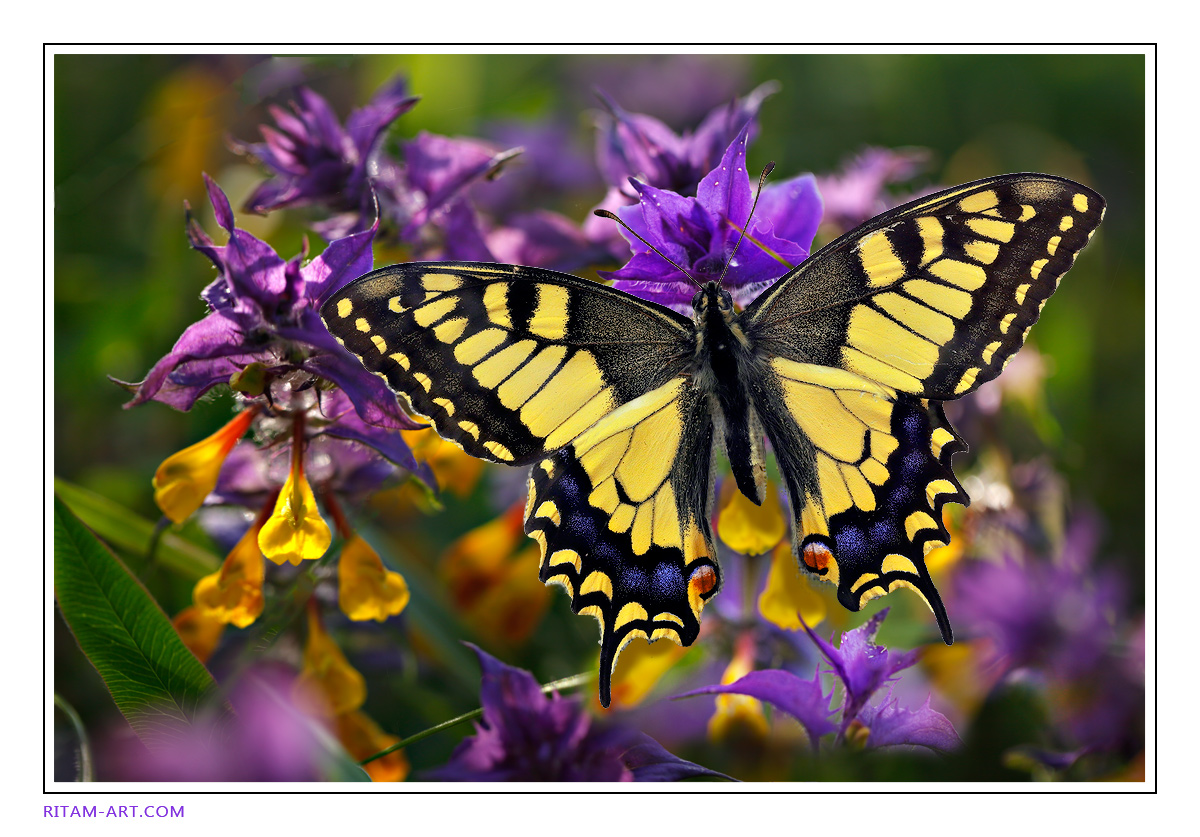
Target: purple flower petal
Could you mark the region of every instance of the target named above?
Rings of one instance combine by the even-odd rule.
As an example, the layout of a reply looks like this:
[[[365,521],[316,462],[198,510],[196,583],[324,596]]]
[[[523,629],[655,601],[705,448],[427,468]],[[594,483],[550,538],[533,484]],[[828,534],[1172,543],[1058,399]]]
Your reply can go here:
[[[634,781],[643,782],[651,781],[660,782],[678,781],[684,779],[703,776],[719,778],[733,781],[729,776],[680,758],[670,753],[657,741],[645,733],[637,732],[632,736],[635,742],[622,754],[621,758],[626,768],[632,772]]]
[[[520,149],[499,150],[490,144],[476,139],[446,137],[422,131],[416,138],[405,145],[406,179],[409,188],[420,193],[421,199],[414,207],[401,235],[406,240],[416,240],[420,227],[431,220],[466,189],[480,179],[496,176],[504,164],[519,153]]]
[[[138,387],[135,397],[125,405],[127,409],[159,396],[160,392],[168,382],[168,377],[180,367],[190,362],[235,356],[243,357],[251,355],[238,322],[221,312],[215,312],[186,328],[170,352],[156,363]],[[189,392],[172,391],[170,402],[173,406],[186,402],[189,406],[209,388],[221,380],[210,381],[221,374],[203,376],[210,382],[189,388]],[[228,380],[230,372],[224,372],[224,380]]]
[[[893,656],[886,647],[873,644],[874,636],[889,609],[885,608],[857,629],[842,634],[841,647],[836,648],[816,635],[806,624],[802,623],[805,630],[829,662],[833,671],[843,683],[847,692],[847,701],[843,712],[844,724],[854,719],[874,693],[896,673],[915,664],[920,654],[917,650]]]
[[[837,729],[829,719],[833,712],[829,705],[833,694],[823,692],[817,672],[810,682],[784,670],[753,671],[731,684],[708,686],[678,695],[674,699],[701,694],[742,694],[767,702],[799,721],[806,731],[813,749],[817,750],[820,737]]]
[[[371,228],[365,231],[332,241],[321,254],[299,270],[304,283],[304,298],[312,301],[313,309],[318,309],[328,296],[339,290],[351,281],[370,271],[373,265],[372,244],[379,225],[377,221]]]
[[[305,360],[301,365],[305,370],[334,383],[345,392],[364,421],[377,427],[396,429],[415,429],[425,426],[408,417],[400,408],[395,395],[379,378],[368,372],[354,356],[342,348],[340,353],[324,353],[315,355]]]
[[[719,163],[703,177],[699,185],[696,200],[710,212],[725,218],[738,227],[744,226],[750,212],[752,197],[746,165],[746,147],[750,125],[748,121],[728,146]]]
[[[456,781],[661,781],[701,775],[721,775],[676,758],[648,737],[640,733],[595,721],[586,713],[577,699],[545,694],[531,674],[505,664],[468,643],[477,654],[483,673],[480,693],[483,715],[474,733],[457,747],[448,764],[432,773],[432,778]]]
[[[444,255],[446,259],[461,261],[494,262],[502,261],[491,252],[483,233],[478,216],[467,200],[460,198],[449,203],[442,216],[441,223],[445,231],[445,248]]]
[[[396,77],[382,86],[374,95],[367,105],[352,112],[346,120],[346,129],[363,160],[367,159],[374,150],[384,132],[396,118],[412,109],[421,97],[409,95],[407,81],[404,77]]]
[[[889,696],[878,706],[864,706],[858,715],[858,720],[869,729],[867,746],[871,748],[900,745],[917,745],[943,752],[950,752],[960,747],[962,742],[950,721],[930,706],[930,697],[918,710],[910,710],[900,707],[897,699]]]
[[[208,194],[217,222],[222,228],[231,233],[234,228],[234,220],[232,210],[227,197],[223,191],[207,173],[202,173]]]

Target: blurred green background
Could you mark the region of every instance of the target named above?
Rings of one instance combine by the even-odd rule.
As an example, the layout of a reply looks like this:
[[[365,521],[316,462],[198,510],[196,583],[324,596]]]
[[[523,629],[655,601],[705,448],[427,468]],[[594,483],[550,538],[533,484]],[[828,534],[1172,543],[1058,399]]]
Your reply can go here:
[[[1145,58],[1140,55],[928,55],[712,56],[692,79],[694,106],[674,86],[683,76],[662,56],[330,56],[268,60],[263,56],[59,55],[54,64],[55,474],[157,520],[149,479],[164,457],[214,431],[229,416],[228,396],[209,399],[185,415],[156,403],[125,412],[126,393],[106,377],[138,382],[204,308],[197,295],[213,276],[210,262],[189,248],[183,233],[185,199],[209,231],[216,230],[199,173],[206,170],[227,190],[236,208],[262,175],[225,147],[225,135],[258,141],[268,102],[286,101],[287,85],[304,82],[328,98],[341,119],[384,81],[401,72],[423,101],[391,128],[393,140],[426,131],[485,137],[498,119],[557,120],[569,127],[581,155],[592,156],[596,86],[611,92],[627,110],[655,114],[679,130],[693,125],[710,107],[774,78],[782,87],[760,110],[761,133],[749,150],[752,171],[774,159],[777,179],[803,172],[829,173],[865,145],[930,149],[931,163],[915,185],[950,185],[1003,172],[1034,171],[1063,175],[1091,185],[1108,200],[1108,214],[1098,235],[1051,301],[1030,339],[1048,362],[1044,407],[1036,414],[1006,401],[1003,416],[1008,445],[1017,461],[1040,456],[1065,477],[1071,501],[1098,507],[1107,524],[1104,560],[1118,564],[1130,580],[1132,607],[1140,609],[1144,571],[1144,216]],[[260,219],[238,212],[239,225],[268,240],[284,258],[299,251],[305,219],[285,211]],[[65,639],[57,677],[88,721],[88,695],[101,701],[102,687],[64,683],[87,670]],[[561,195],[551,207],[580,222],[604,192],[597,179],[595,190]],[[167,610],[186,604],[187,586],[163,593]],[[578,623],[583,648],[594,641],[591,626]],[[969,468],[970,455],[955,460],[960,473]],[[478,511],[461,520],[480,523]]]

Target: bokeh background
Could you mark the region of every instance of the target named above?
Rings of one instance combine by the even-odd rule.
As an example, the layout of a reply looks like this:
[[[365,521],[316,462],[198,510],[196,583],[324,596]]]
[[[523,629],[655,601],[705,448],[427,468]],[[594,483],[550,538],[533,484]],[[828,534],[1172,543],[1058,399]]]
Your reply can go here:
[[[218,393],[184,414],[155,403],[124,411],[129,395],[107,378],[137,381],[204,310],[197,294],[213,277],[209,262],[189,248],[183,233],[185,199],[210,233],[217,231],[199,173],[207,172],[228,192],[236,210],[264,174],[226,146],[226,136],[257,141],[268,103],[284,103],[296,84],[306,84],[328,99],[341,118],[398,73],[423,100],[392,126],[389,143],[427,132],[480,137],[504,145],[516,125],[553,125],[562,132],[552,160],[528,153],[512,169],[544,173],[539,205],[581,222],[605,192],[593,159],[598,86],[629,111],[651,114],[677,130],[693,127],[710,109],[773,78],[781,88],[763,104],[749,168],[776,161],[776,177],[835,172],[865,146],[927,150],[926,164],[896,195],[1006,172],[1045,171],[1088,183],[1109,201],[1104,225],[1045,310],[1010,384],[983,391],[949,410],[973,450],[956,458],[956,470],[976,502],[953,523],[968,562],[998,560],[1017,547],[986,532],[1014,510],[1038,520],[1044,542],[1019,545],[1051,564],[1069,527],[1083,520],[1097,542],[1090,570],[1119,580],[1121,602],[1109,621],[1135,671],[1144,598],[1144,211],[1145,61],[1142,55],[574,56],[214,56],[60,55],[54,61],[55,476],[154,521],[158,519],[149,480],[164,457],[211,433],[229,418],[230,397]],[[459,461],[438,474],[448,483],[438,502],[403,486],[373,500],[364,517],[386,562],[405,573],[414,595],[408,610],[380,626],[330,622],[349,659],[368,678],[370,715],[388,732],[404,737],[478,705],[478,666],[457,640],[470,639],[546,682],[594,667],[594,623],[573,616],[561,591],[487,590],[497,605],[465,604],[446,563],[459,537],[500,517],[521,495],[521,475],[495,465],[478,475]],[[837,751],[816,762],[775,726],[769,735],[717,739],[707,731],[710,697],[666,705],[659,699],[719,678],[732,646],[703,638],[626,718],[632,724],[656,724],[656,700],[676,716],[679,728],[660,738],[673,752],[743,779],[923,779],[1138,778],[1139,713],[1125,713],[1120,741],[1089,742],[1069,723],[1073,696],[1039,679],[1037,664],[988,674],[986,651],[967,642],[954,646],[976,660],[932,647],[915,674],[966,742],[955,756]],[[122,721],[97,675],[60,621],[55,639],[54,686],[98,740],[122,739]],[[894,610],[879,639],[911,647],[928,639],[928,619],[899,593],[854,616],[832,609],[819,631],[851,627],[889,603]],[[187,606],[196,577],[117,548],[169,615]],[[238,211],[238,223],[287,257],[299,251],[309,218],[302,210],[259,217]],[[427,738],[407,753],[417,771],[444,763],[467,726]],[[223,548],[193,521],[177,532],[219,558]],[[1067,763],[1027,756],[1041,750],[1085,754]],[[509,557],[537,571],[520,543]],[[98,776],[110,769],[99,752]],[[288,661],[287,635],[278,656]]]

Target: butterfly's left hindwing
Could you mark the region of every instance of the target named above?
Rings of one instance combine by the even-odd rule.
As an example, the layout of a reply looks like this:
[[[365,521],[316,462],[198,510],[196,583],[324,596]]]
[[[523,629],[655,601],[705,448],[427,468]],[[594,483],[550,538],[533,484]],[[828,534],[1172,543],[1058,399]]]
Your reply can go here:
[[[866,601],[904,586],[916,591],[933,611],[947,644],[953,639],[948,617],[925,565],[925,554],[950,540],[942,521],[942,509],[947,502],[969,503],[951,468],[951,455],[966,448],[950,427],[940,407],[846,371],[776,358],[762,377],[755,404],[771,440],[794,514],[793,549],[802,568],[837,587],[839,602],[856,612]]]
[[[686,647],[697,637],[701,609],[721,583],[708,519],[713,425],[707,397],[694,389],[687,377],[677,377],[607,416],[565,448],[533,467],[526,516],[526,532],[542,546],[541,580],[566,587],[575,613],[595,615],[601,625],[600,702],[609,706],[612,674],[621,648],[633,638],[670,639]]]

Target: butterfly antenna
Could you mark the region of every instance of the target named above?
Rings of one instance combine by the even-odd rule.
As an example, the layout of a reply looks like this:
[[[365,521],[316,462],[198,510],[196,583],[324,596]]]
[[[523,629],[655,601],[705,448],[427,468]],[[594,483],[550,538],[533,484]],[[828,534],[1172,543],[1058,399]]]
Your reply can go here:
[[[749,215],[736,243],[726,263],[718,280],[718,284],[722,283],[725,275],[730,267],[742,240],[744,237],[749,226],[765,181],[774,168],[775,164],[772,160],[764,168],[760,176],[758,185]]]
[[[628,231],[651,250],[677,269],[694,285],[698,288],[703,287],[690,273],[651,244],[615,214],[608,210],[598,209],[594,211],[594,215],[612,220]]]

